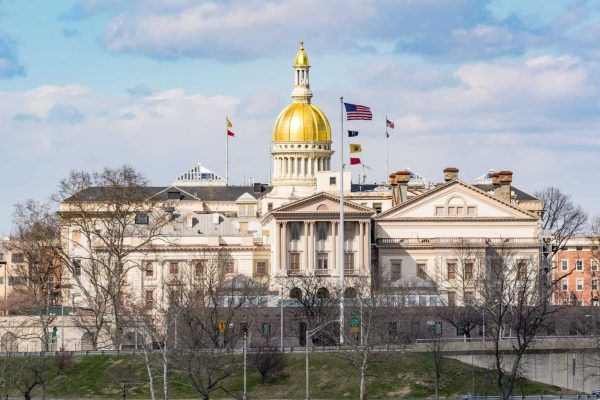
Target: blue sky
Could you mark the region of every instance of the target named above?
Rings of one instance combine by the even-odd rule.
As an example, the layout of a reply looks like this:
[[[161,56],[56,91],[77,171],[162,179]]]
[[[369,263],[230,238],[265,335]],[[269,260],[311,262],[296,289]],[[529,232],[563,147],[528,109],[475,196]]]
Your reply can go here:
[[[391,169],[409,167],[436,182],[445,166],[459,166],[462,178],[469,181],[491,168],[513,170],[515,185],[529,192],[551,185],[560,186],[591,214],[600,214],[600,151],[599,116],[600,6],[597,1],[369,0],[213,1],[179,0],[0,0],[0,131],[2,162],[0,169],[0,234],[10,232],[12,205],[28,198],[46,199],[71,168],[92,170],[129,163],[145,173],[154,185],[166,184],[198,160],[219,173],[224,173],[224,117],[229,114],[238,132],[230,147],[232,181],[239,184],[245,176],[262,182],[269,179],[268,151],[272,126],[280,110],[289,102],[292,80],[291,65],[299,40],[304,40],[312,64],[311,81],[315,103],[324,110],[338,135],[338,96],[373,107],[375,121],[358,125],[364,150],[362,156],[369,182],[385,178],[383,128],[386,114],[397,124],[390,141]]]

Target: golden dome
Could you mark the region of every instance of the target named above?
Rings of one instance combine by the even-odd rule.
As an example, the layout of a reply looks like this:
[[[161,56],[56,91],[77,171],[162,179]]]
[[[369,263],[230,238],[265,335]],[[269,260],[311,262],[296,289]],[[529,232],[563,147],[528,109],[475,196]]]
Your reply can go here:
[[[323,112],[313,104],[307,103],[293,103],[283,110],[279,116],[274,126],[273,133],[273,142],[327,142],[331,141],[331,129],[327,118]]]
[[[300,48],[295,58],[294,67],[309,67],[309,60],[307,55],[305,51],[304,50],[304,46],[302,40],[300,43]]]

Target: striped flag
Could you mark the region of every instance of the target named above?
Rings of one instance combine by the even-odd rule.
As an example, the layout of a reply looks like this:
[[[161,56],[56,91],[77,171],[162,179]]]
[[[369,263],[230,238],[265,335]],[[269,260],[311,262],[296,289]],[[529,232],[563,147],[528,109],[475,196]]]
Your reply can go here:
[[[395,127],[394,123],[386,118],[386,127],[388,127],[392,129],[396,128]]]
[[[344,103],[345,108],[347,117],[347,120],[372,120],[372,114],[370,108],[366,106],[352,104],[348,103]]]

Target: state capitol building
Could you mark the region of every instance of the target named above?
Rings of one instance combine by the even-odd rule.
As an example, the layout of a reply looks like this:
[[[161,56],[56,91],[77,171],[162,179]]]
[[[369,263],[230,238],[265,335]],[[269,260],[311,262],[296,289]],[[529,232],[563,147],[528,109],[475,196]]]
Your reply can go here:
[[[289,283],[303,277],[317,277],[323,286],[321,293],[326,294],[339,280],[341,264],[344,268],[345,286],[344,297],[352,298],[360,295],[357,286],[368,282],[371,290],[409,290],[408,305],[429,307],[454,302],[464,302],[473,283],[472,261],[458,255],[457,247],[467,245],[474,249],[495,246],[509,247],[517,260],[537,260],[540,248],[540,220],[543,207],[540,200],[513,185],[513,172],[505,170],[490,170],[473,182],[463,182],[457,168],[447,167],[432,181],[407,168],[390,174],[388,182],[377,184],[352,184],[350,172],[335,171],[331,163],[334,146],[328,117],[314,104],[310,84],[310,63],[302,43],[295,58],[291,102],[274,121],[271,148],[273,181],[245,186],[228,185],[225,179],[199,163],[175,179],[170,185],[149,188],[148,200],[166,206],[172,218],[162,231],[166,240],[154,242],[151,250],[131,253],[127,261],[140,267],[130,269],[127,277],[129,301],[138,301],[150,308],[165,307],[171,299],[166,293],[170,280],[202,273],[206,257],[216,254],[228,254],[221,267],[229,280],[244,279],[266,284],[274,297],[294,298],[303,296],[302,289]],[[66,220],[63,232],[72,259],[85,259],[87,245],[79,228]],[[75,285],[71,284],[68,295],[73,307],[82,306],[86,295]],[[340,183],[343,179],[345,224],[339,225]],[[102,204],[102,196],[92,188],[82,195],[91,203]],[[154,216],[140,210],[134,221],[143,228]],[[61,205],[60,212],[66,215],[72,207],[67,198]],[[341,229],[344,233],[343,252],[338,248]],[[458,279],[466,290],[454,291]],[[73,342],[79,343],[78,333],[72,333]],[[392,168],[396,160],[389,160]]]

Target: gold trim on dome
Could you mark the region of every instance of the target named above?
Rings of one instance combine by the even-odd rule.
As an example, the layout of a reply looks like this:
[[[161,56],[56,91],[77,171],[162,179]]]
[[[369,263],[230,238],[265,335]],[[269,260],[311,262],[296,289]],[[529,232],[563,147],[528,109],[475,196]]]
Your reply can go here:
[[[331,129],[327,118],[323,112],[315,105],[308,103],[293,103],[283,110],[279,116],[274,126],[273,133],[273,142],[331,142]]]
[[[299,50],[295,58],[294,67],[308,67],[310,66],[308,57],[305,51],[304,50],[304,43],[305,42],[301,41]]]

